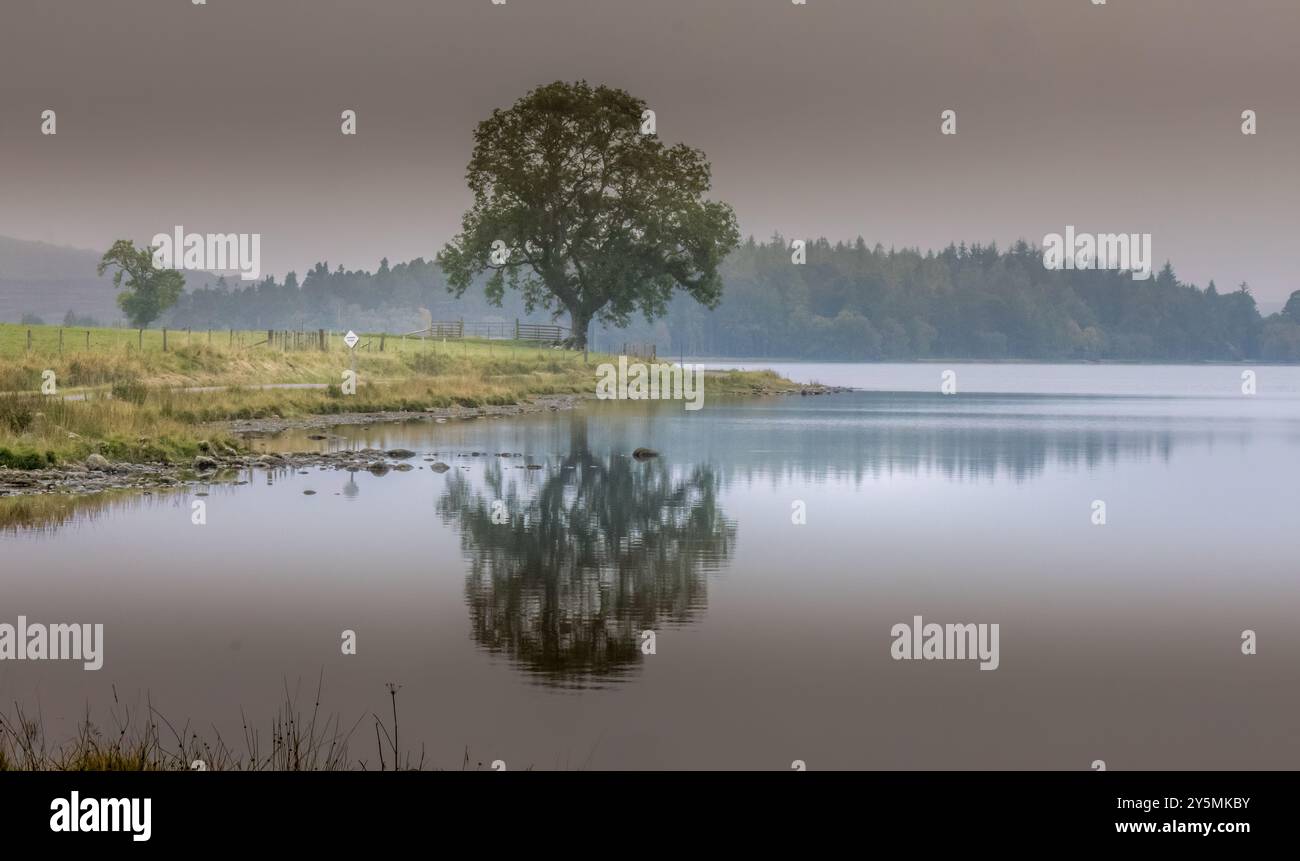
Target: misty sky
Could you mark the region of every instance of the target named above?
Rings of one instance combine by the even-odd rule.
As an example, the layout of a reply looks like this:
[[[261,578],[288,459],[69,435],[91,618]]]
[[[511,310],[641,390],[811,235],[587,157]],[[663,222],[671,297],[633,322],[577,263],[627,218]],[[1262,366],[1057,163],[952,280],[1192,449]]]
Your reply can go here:
[[[119,236],[143,241],[178,224],[199,232],[261,232],[264,272],[303,271],[317,259],[358,269],[433,254],[455,231],[470,199],[463,182],[475,123],[540,83],[581,78],[626,88],[656,109],[660,137],[701,147],[714,164],[715,196],[734,205],[745,234],[841,238],[928,248],[958,241],[1040,240],[1070,224],[1086,232],[1150,232],[1156,261],[1172,259],[1181,278],[1226,289],[1246,279],[1260,300],[1277,302],[1300,286],[1295,261],[1300,204],[1300,0],[1010,0],[735,0],[428,0],[154,0],[5,0],[0,17],[0,234],[101,250]],[[1247,107],[1259,113],[1260,134],[1242,136],[1240,114]],[[359,135],[340,135],[340,111],[358,111]],[[958,135],[939,135],[940,112],[958,111]],[[40,135],[40,113],[57,110],[58,135]]]

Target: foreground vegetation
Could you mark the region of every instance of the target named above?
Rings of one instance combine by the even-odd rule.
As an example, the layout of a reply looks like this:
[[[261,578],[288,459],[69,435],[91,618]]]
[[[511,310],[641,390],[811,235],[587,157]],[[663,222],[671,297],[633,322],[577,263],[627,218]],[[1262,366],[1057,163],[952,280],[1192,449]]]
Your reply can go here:
[[[16,704],[9,713],[0,713],[0,771],[182,771],[204,770],[278,771],[417,770],[429,767],[425,751],[402,746],[398,728],[398,684],[387,684],[387,697],[379,709],[349,725],[321,712],[323,674],[310,707],[303,706],[301,691],[290,692],[286,684],[283,703],[269,721],[264,732],[252,726],[242,712],[243,738],[230,742],[214,730],[200,732],[189,723],[172,723],[147,700],[132,707],[123,704],[115,698],[104,725],[95,723],[88,711],[72,738],[56,742],[49,739],[39,712],[29,713]],[[461,770],[483,770],[485,764],[472,761],[467,750],[460,764]],[[365,731],[357,741],[358,753],[352,750],[353,737],[364,723]]]
[[[594,393],[597,365],[615,358],[510,341],[429,342],[388,337],[364,336],[354,358],[335,339],[332,349],[286,349],[258,343],[267,333],[222,333],[222,337],[170,332],[168,350],[162,351],[162,332],[108,329],[64,330],[63,351],[59,351],[57,328],[0,325],[0,468],[37,469],[100,454],[111,460],[138,462],[178,462],[194,458],[209,443],[238,447],[238,440],[209,426],[216,422],[253,419],[511,405],[542,395]],[[732,372],[710,376],[710,394],[793,390],[798,387],[766,372]],[[342,375],[354,359],[359,382],[355,394],[343,394]],[[48,372],[53,372],[57,394],[40,394]],[[32,349],[27,349],[27,332],[32,332]]]

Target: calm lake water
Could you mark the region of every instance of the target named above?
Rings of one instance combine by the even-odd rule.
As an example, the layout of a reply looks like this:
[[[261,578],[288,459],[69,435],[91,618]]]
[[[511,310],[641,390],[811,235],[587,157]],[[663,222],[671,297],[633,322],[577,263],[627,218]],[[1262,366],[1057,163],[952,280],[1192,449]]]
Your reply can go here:
[[[88,704],[95,715],[146,699],[165,717],[243,739],[241,711],[264,732],[289,686],[308,713],[323,671],[322,711],[352,722],[390,708],[385,682],[397,682],[402,747],[424,748],[434,768],[504,759],[510,768],[787,768],[799,758],[811,769],[1080,769],[1101,758],[1109,769],[1300,769],[1300,610],[1296,547],[1300,494],[1300,368],[1256,366],[1258,394],[1241,394],[1242,366],[772,365],[793,378],[866,388],[850,394],[741,400],[709,397],[699,413],[675,404],[592,403],[578,410],[517,418],[337,428],[343,439],[314,443],[298,433],[261,441],[268,449],[401,446],[420,452],[410,473],[252,472],[249,485],[210,488],[207,526],[190,524],[192,492],[94,499],[53,522],[22,521],[13,501],[0,503],[0,621],[103,622],[105,668],[87,673],[74,663],[0,661],[0,701],[40,707],[50,736],[70,736]],[[999,624],[1000,666],[989,673],[970,660],[893,660],[891,628],[920,616],[927,622]],[[352,741],[352,755],[376,760],[373,719],[364,719]],[[939,394],[940,373],[957,371],[958,395]],[[639,463],[628,456],[638,445],[658,448],[661,458]],[[358,655],[341,655],[343,630],[356,631]],[[1243,630],[1258,634],[1258,655],[1242,655]],[[641,631],[656,632],[656,654],[642,654]],[[1093,501],[1106,502],[1106,525],[1093,525]],[[429,471],[426,456],[453,465],[445,474]],[[495,502],[512,520],[494,523]]]

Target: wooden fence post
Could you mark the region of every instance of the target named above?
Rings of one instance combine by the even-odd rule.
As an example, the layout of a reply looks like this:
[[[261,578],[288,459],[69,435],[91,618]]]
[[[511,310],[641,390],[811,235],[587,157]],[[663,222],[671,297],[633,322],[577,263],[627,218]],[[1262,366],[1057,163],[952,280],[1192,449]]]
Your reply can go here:
[[[90,348],[90,332],[88,329],[85,333],[86,349],[89,350]]]
[[[166,353],[168,348],[167,341],[167,329],[164,327],[162,330],[162,351]]]
[[[26,334],[26,350],[29,354],[31,350],[32,340],[32,333],[30,327]]]

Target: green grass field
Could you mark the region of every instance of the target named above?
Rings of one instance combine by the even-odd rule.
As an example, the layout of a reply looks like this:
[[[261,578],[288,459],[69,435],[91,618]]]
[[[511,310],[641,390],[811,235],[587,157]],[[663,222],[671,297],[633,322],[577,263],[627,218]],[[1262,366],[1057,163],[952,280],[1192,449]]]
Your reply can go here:
[[[32,469],[84,458],[92,453],[135,462],[192,459],[203,440],[238,443],[208,427],[210,423],[238,419],[392,411],[420,411],[430,407],[501,405],[518,403],[538,394],[593,394],[597,365],[617,357],[558,349],[535,343],[489,340],[438,341],[366,334],[352,355],[336,332],[326,350],[267,342],[267,332],[168,332],[165,351],[162,330],[64,329],[60,351],[59,328],[0,324],[0,467]],[[769,372],[731,372],[709,376],[709,394],[737,394],[791,390],[798,387]],[[359,384],[355,394],[342,393],[343,372],[355,366]],[[258,388],[284,384],[314,384],[317,388]],[[42,384],[52,380],[57,391],[43,394]],[[187,391],[187,387],[222,387],[213,391]]]
[[[63,368],[71,375],[61,386],[97,385],[128,379],[146,382],[187,384],[313,382],[312,374],[336,367],[350,354],[341,332],[326,332],[326,350],[319,349],[317,331],[305,332],[284,342],[277,331],[274,343],[268,344],[268,331],[75,328],[0,323],[0,367],[11,373],[9,378],[0,378],[0,391],[19,391],[33,384],[27,377],[13,378],[11,372],[26,367]],[[359,369],[364,365],[403,376],[403,356],[438,355],[474,360],[506,358],[545,360],[562,354],[566,359],[580,361],[581,355],[534,342],[476,339],[446,341],[361,332],[356,354]]]
[[[125,352],[162,353],[164,346],[164,333],[168,350],[194,346],[236,349],[245,349],[267,342],[268,330],[188,329],[131,329],[102,327],[82,328],[49,325],[33,326],[0,322],[0,360],[20,358],[25,355],[55,356],[79,353]],[[358,350],[362,353],[379,351],[382,343],[384,351],[398,352],[415,350],[432,351],[443,342],[425,338],[361,332]],[[492,340],[467,338],[471,355],[479,346],[489,353],[505,345],[520,349],[545,350],[550,347],[535,342]],[[343,340],[344,332],[328,331],[326,337],[327,350],[344,352],[348,349]],[[289,349],[306,349],[319,343],[317,329],[299,333],[298,348],[291,343]]]

